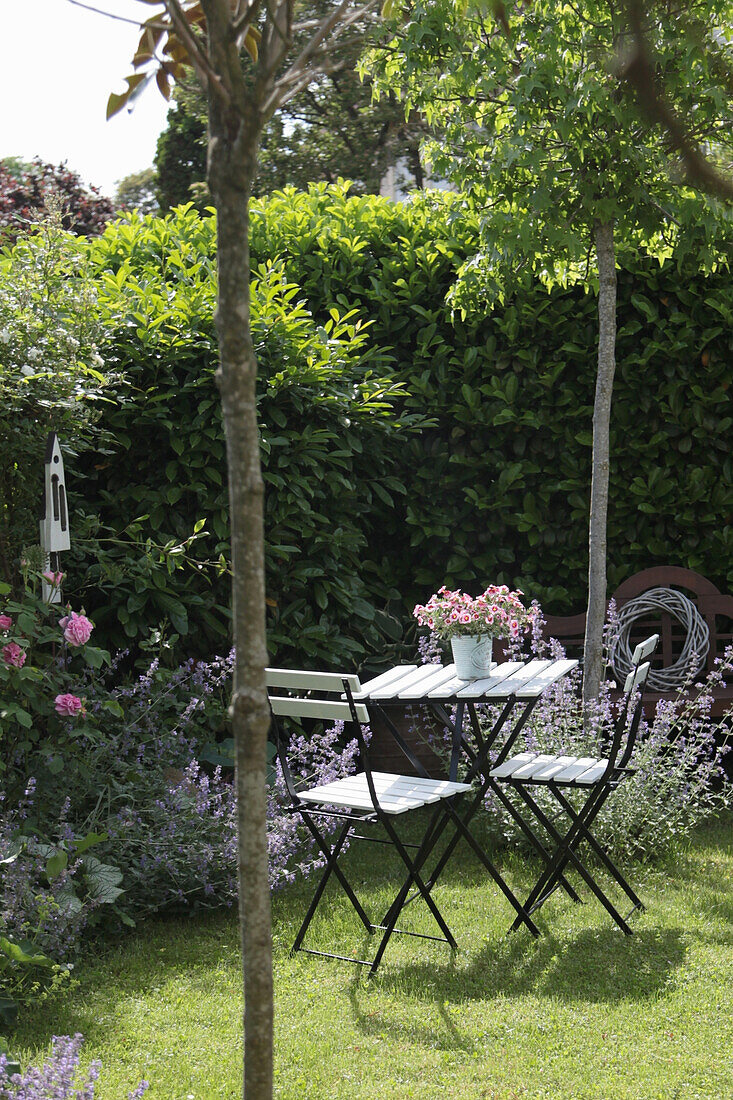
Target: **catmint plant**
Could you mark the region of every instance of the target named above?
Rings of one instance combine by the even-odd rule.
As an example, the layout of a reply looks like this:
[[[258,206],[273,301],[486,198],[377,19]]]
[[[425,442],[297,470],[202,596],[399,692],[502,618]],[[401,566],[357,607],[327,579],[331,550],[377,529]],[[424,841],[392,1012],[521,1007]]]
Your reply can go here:
[[[83,1041],[82,1035],[78,1033],[73,1036],[54,1036],[50,1053],[40,1067],[30,1067],[23,1073],[9,1074],[7,1070],[8,1060],[4,1054],[0,1054],[0,1100],[94,1100],[95,1086],[101,1070],[101,1062],[96,1060],[91,1063],[82,1080],[79,1070],[80,1051]],[[128,1100],[139,1100],[150,1085],[143,1080],[136,1088],[128,1093]]]
[[[57,776],[47,769],[41,785],[30,779],[13,813],[0,800],[0,855],[17,853],[0,882],[0,913],[7,929],[33,940],[56,959],[72,958],[85,929],[103,920],[132,925],[138,917],[168,908],[231,905],[237,898],[236,840],[237,808],[231,769],[205,763],[224,753],[233,660],[233,653],[207,661],[189,660],[176,669],[163,668],[156,655],[142,672],[120,684],[115,683],[126,658],[118,654],[102,671],[90,666],[71,679],[69,695],[83,701],[83,717],[64,695],[55,697],[54,715],[73,724],[76,750],[59,753],[63,766]],[[311,838],[288,811],[289,802],[279,765],[271,766],[268,824],[271,883],[273,890],[320,865],[321,854],[311,848]],[[329,781],[354,769],[358,743],[345,737],[342,723],[331,727],[294,734],[290,755],[296,781],[312,785]],[[87,628],[69,619],[82,649]]]

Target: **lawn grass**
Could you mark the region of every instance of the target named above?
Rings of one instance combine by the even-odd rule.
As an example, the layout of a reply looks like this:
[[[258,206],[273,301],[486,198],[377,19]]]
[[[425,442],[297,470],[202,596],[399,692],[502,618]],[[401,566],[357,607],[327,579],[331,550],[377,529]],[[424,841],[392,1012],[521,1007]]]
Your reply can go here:
[[[700,829],[690,842],[657,866],[635,866],[630,877],[648,906],[635,920],[635,936],[626,939],[592,898],[580,907],[556,894],[539,915],[543,936],[536,942],[524,931],[506,937],[511,915],[506,902],[466,850],[456,856],[435,894],[462,948],[454,959],[446,945],[404,937],[392,939],[381,970],[373,981],[352,964],[287,953],[312,886],[300,883],[274,898],[276,1018],[276,1095],[287,1100],[387,1100],[409,1098],[600,1100],[731,1100],[733,1095],[733,820],[729,815]],[[100,1057],[103,1067],[95,1095],[101,1100],[123,1100],[142,1077],[150,1081],[149,1100],[224,1100],[241,1096],[241,998],[236,914],[220,912],[149,922],[100,956],[77,965],[75,989],[25,1015],[12,1041],[24,1065],[39,1060],[52,1034],[85,1034],[84,1062]],[[380,911],[390,901],[390,859],[381,847],[360,845],[349,853],[350,868],[369,911]],[[366,948],[360,926],[342,895],[333,888],[324,917],[314,927],[311,945],[360,952]],[[536,867],[514,857],[502,863],[508,878],[520,891],[529,888]],[[416,902],[402,923],[432,933],[425,909]]]

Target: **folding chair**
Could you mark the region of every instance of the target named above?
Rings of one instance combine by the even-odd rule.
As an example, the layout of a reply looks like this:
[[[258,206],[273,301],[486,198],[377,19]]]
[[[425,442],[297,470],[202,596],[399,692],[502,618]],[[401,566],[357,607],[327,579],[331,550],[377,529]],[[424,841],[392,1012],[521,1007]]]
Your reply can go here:
[[[607,757],[600,758],[523,752],[504,760],[500,755],[489,773],[490,787],[542,857],[547,866],[523,905],[529,915],[542,906],[554,891],[561,887],[576,901],[580,900],[564,875],[571,868],[577,871],[626,935],[632,935],[627,917],[644,905],[592,834],[591,828],[607,799],[625,778],[633,774],[635,769],[629,765],[641,720],[643,689],[651,665],[644,660],[652,655],[659,640],[659,635],[653,635],[637,646],[632,657],[632,667],[625,681],[623,698]],[[621,888],[632,903],[631,912],[623,917],[598,884],[579,857],[578,848],[586,842],[610,876]],[[528,791],[533,785],[550,791],[571,824],[564,835]],[[501,787],[512,787],[550,838],[550,847],[546,846]],[[587,797],[580,808],[576,808],[566,795],[569,790],[586,792]],[[510,930],[515,930],[521,922],[518,916]]]
[[[416,776],[372,771],[362,725],[370,720],[366,705],[354,702],[353,695],[361,690],[357,676],[271,668],[266,670],[268,687],[298,694],[269,694],[276,747],[291,804],[290,811],[299,814],[326,860],[322,875],[291,950],[354,962],[370,967],[370,975],[376,973],[393,932],[448,943],[455,951],[457,944],[437,906],[422,875],[422,869],[440,835],[445,815],[456,821],[453,798],[472,789],[468,784],[432,779],[403,742],[401,746]],[[305,790],[297,791],[287,759],[288,740],[278,719],[285,718],[353,722],[360,751],[363,772]],[[338,861],[349,839],[392,844],[406,868],[406,875],[382,924],[372,924]],[[331,875],[337,879],[368,933],[382,932],[374,958],[364,959],[303,947],[303,941]],[[413,885],[421,895],[443,935],[427,935],[396,928],[398,917]],[[395,827],[395,818],[429,806],[435,807],[419,844],[403,842]],[[331,844],[316,820],[321,818],[334,818],[344,823]],[[356,831],[366,826],[382,826],[388,837],[368,836]],[[413,857],[407,849],[417,849]]]

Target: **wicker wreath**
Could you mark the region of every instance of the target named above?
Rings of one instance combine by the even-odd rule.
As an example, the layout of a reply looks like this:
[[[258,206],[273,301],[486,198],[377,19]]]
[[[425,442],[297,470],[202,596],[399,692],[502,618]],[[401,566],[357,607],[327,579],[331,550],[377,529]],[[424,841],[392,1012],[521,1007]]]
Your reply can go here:
[[[686,640],[679,658],[669,667],[650,671],[647,682],[649,689],[660,691],[669,691],[683,686],[689,679],[692,673],[701,667],[710,645],[709,629],[692,601],[677,590],[659,587],[649,590],[625,604],[618,615],[619,633],[610,653],[610,663],[617,680],[622,683],[631,668],[632,651],[629,640],[632,625],[636,620],[645,618],[654,613],[667,612],[676,618],[687,630]]]

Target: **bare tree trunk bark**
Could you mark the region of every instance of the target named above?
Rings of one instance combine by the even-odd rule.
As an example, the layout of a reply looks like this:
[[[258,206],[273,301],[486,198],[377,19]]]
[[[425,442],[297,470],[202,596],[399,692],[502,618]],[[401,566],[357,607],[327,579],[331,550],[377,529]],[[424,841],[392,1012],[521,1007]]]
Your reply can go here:
[[[227,444],[233,574],[233,617],[236,654],[231,712],[235,750],[238,815],[238,877],[244,993],[244,1061],[243,1094],[248,1100],[271,1100],[273,1084],[273,995],[271,921],[266,822],[266,748],[270,719],[264,668],[267,664],[263,512],[264,487],[261,471],[256,405],[257,366],[250,330],[248,213],[249,194],[256,167],[256,142],[244,149],[215,134],[209,145],[209,182],[217,210],[218,305],[216,318],[220,355],[219,381]]]
[[[589,538],[588,602],[583,659],[583,700],[586,713],[590,702],[599,696],[602,662],[602,639],[606,608],[607,515],[610,462],[609,430],[615,365],[616,315],[616,278],[613,224],[596,224],[594,231],[599,275],[598,317],[599,321],[598,363],[593,420],[592,469]]]

